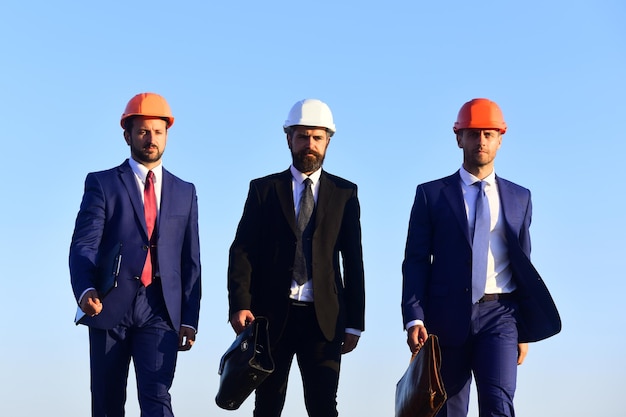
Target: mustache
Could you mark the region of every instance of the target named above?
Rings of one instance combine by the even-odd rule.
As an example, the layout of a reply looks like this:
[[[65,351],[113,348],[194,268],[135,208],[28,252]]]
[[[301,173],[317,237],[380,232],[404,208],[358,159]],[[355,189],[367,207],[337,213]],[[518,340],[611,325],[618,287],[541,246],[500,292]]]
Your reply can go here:
[[[304,157],[308,155],[312,155],[316,157],[317,158],[321,158],[321,154],[318,152],[314,150],[310,149],[306,149],[297,153],[297,156],[300,157]]]

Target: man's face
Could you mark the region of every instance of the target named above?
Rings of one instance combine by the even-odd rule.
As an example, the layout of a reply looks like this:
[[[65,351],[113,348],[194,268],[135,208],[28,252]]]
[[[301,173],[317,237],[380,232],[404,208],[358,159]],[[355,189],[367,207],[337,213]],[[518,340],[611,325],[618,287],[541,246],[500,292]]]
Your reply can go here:
[[[457,141],[459,148],[463,149],[463,155],[464,165],[467,170],[471,172],[475,168],[480,168],[493,165],[497,152],[501,145],[502,140],[502,136],[499,130],[491,129],[463,129],[457,136]]]
[[[291,134],[287,136],[288,145],[291,151],[293,164],[296,169],[301,172],[308,175],[316,171],[322,166],[330,139],[330,137],[324,128],[301,126],[295,126]]]
[[[166,146],[167,138],[167,124],[164,120],[157,118],[139,116],[134,118],[132,129],[124,132],[124,136],[131,149],[131,154],[134,159],[150,169],[158,164],[162,156]]]

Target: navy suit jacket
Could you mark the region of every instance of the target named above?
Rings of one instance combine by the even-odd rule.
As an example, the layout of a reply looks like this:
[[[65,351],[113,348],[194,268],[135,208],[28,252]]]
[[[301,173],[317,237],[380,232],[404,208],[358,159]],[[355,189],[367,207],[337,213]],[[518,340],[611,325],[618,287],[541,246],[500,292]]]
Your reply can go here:
[[[291,171],[286,171],[251,181],[249,192],[234,241],[231,247],[228,274],[229,304],[231,314],[240,310],[251,310],[254,315],[269,317],[270,335],[274,340],[278,339],[284,328],[288,312],[290,288],[293,276],[293,265],[297,240]],[[360,210],[356,185],[346,180],[322,171],[315,213],[315,228],[312,239],[312,280],[316,317],[323,334],[329,341],[343,336],[346,327],[364,330],[364,317],[365,301],[360,219]]]
[[[103,300],[103,311],[95,317],[85,317],[80,323],[102,329],[110,329],[119,323],[131,306],[141,282],[140,278],[147,254],[148,240],[142,198],[133,172],[127,160],[116,168],[87,175],[83,198],[77,218],[70,248],[69,263],[73,291],[77,300],[86,289],[97,286],[98,268],[102,267],[103,257],[121,244],[121,262],[117,285]],[[169,316],[175,329],[179,330],[181,323],[197,329],[201,294],[201,272],[199,246],[197,197],[194,185],[183,181],[163,169],[160,211],[157,226],[158,269],[164,298]]]
[[[403,283],[402,310],[404,323],[421,319],[430,332],[438,335],[442,344],[455,345],[462,343],[469,333],[471,314],[472,248],[461,185],[460,175],[458,171],[453,175],[418,186],[410,220],[403,267]],[[501,212],[505,225],[508,253],[517,289],[515,293],[519,306],[518,328],[520,342],[538,341],[558,333],[561,328],[560,317],[550,294],[542,279],[530,261],[531,248],[529,230],[532,212],[530,191],[509,181],[496,176],[501,206]]]

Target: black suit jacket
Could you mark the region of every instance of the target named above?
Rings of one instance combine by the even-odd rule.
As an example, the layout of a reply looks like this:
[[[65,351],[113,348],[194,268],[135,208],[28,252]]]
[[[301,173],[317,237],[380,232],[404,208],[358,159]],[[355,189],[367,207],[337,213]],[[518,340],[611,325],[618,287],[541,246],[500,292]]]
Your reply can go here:
[[[230,249],[228,276],[229,304],[230,314],[242,310],[251,310],[255,316],[265,316],[269,318],[271,339],[278,339],[284,327],[289,305],[289,295],[293,272],[293,264],[297,242],[291,171],[286,171],[251,181],[248,195],[234,241]],[[312,240],[312,279],[316,317],[323,334],[329,341],[343,334],[346,327],[364,330],[364,317],[365,303],[360,218],[360,208],[355,184],[323,171],[321,175],[315,218],[315,229]],[[344,265],[340,264],[340,253]]]

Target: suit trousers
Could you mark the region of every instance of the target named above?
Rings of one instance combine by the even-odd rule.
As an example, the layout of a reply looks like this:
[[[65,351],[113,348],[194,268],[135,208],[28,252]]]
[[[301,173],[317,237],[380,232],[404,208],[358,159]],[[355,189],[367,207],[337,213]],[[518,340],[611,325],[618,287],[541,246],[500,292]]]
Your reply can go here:
[[[336,336],[335,340],[329,342],[322,333],[317,322],[315,311],[313,304],[298,305],[292,303],[284,331],[272,351],[275,364],[275,370],[256,391],[254,417],[279,417],[283,410],[286,394],[289,374],[294,355],[296,356],[302,378],[305,406],[310,417],[332,417],[338,415],[336,397],[339,378],[343,334]]]
[[[470,334],[462,346],[441,346],[442,354],[441,369],[443,381],[448,395],[447,401],[436,417],[466,417],[469,409],[470,389],[473,374],[476,384],[480,417],[495,416],[514,416],[513,400],[516,387],[518,347],[518,336],[516,316],[517,304],[512,300],[498,300],[473,304],[472,309],[472,317]]]
[[[92,402],[92,417],[123,417],[126,398],[126,389],[131,357],[135,370],[139,403],[142,417],[169,417],[173,416],[169,391],[173,381],[178,349],[178,333],[172,326],[168,317],[159,280],[148,286],[139,288],[132,307],[127,313],[120,324],[109,330],[89,328]],[[103,302],[103,308],[106,308],[106,298]]]

